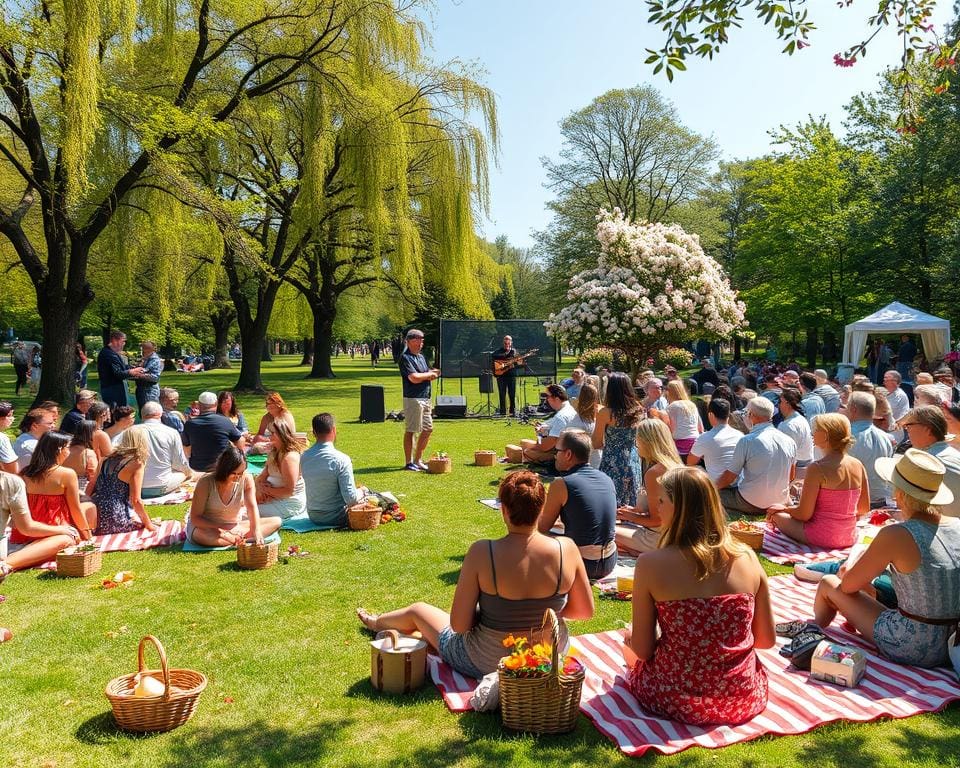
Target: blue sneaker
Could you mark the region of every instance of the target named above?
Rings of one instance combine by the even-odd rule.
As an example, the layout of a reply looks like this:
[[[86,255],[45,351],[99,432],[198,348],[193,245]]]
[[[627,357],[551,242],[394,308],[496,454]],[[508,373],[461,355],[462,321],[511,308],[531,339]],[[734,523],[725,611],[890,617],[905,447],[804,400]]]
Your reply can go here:
[[[817,583],[822,579],[824,575],[835,575],[845,560],[835,560],[805,564],[796,564],[794,567],[794,575],[798,580],[813,583]]]
[[[405,465],[404,470],[418,472],[422,471],[421,467],[416,462],[410,462]]]

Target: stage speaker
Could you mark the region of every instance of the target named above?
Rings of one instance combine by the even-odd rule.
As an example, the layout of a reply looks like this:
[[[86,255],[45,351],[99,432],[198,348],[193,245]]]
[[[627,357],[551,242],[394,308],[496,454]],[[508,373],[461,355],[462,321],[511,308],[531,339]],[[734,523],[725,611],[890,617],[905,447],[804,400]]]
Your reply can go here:
[[[439,395],[433,413],[436,418],[465,418],[467,408],[465,396],[445,395]]]
[[[492,372],[484,372],[479,375],[479,390],[481,394],[491,394],[495,391]]]
[[[362,422],[385,422],[385,406],[384,387],[381,385],[361,385],[360,392],[360,416],[359,420]]]

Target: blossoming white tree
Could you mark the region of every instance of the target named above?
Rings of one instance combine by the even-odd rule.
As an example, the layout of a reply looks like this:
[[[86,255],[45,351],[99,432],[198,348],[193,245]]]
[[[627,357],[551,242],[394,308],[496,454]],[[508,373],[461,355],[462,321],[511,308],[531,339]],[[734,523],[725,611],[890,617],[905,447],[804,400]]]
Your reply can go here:
[[[606,345],[622,351],[630,361],[632,371],[666,345],[679,345],[698,339],[716,340],[728,337],[744,324],[745,306],[738,299],[720,265],[704,253],[696,235],[689,234],[677,225],[630,223],[617,208],[611,213],[604,210],[599,213],[596,234],[602,250],[596,268],[580,272],[571,278],[567,298],[570,303],[548,319],[545,325],[551,335],[585,346]]]

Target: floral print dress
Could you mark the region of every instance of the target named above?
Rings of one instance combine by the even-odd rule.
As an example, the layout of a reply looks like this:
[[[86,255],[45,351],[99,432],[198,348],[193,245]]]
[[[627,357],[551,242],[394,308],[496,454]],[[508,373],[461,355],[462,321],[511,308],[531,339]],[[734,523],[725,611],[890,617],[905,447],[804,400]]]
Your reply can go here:
[[[118,477],[126,462],[117,457],[111,457],[106,459],[101,467],[92,499],[97,507],[98,515],[96,535],[101,535],[128,532],[142,528],[143,524],[129,503],[129,485]]]
[[[613,480],[618,506],[635,506],[637,502],[637,495],[642,483],[640,461],[637,448],[637,428],[610,424],[605,428],[604,443],[599,469]]]
[[[752,627],[754,612],[754,596],[750,594],[729,594],[705,598],[694,598],[656,603],[657,618],[661,633],[653,658],[649,662],[638,661],[628,675],[628,686],[643,707],[655,715],[694,725],[720,724],[735,725],[751,719],[766,708],[768,689],[767,677],[754,650]]]

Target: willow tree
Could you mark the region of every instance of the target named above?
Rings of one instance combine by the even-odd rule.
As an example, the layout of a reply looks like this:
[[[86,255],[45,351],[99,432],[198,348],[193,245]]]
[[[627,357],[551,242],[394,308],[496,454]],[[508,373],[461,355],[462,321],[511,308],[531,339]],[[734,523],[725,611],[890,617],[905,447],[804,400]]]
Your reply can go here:
[[[474,231],[473,205],[487,205],[487,158],[496,139],[496,117],[493,93],[462,72],[424,68],[401,75],[386,69],[368,71],[365,81],[358,82],[349,101],[325,104],[320,123],[312,122],[308,97],[303,132],[305,179],[301,210],[314,225],[313,238],[285,279],[303,293],[312,312],[315,353],[309,378],[332,378],[330,358],[338,306],[344,296],[369,286],[388,285],[412,305],[419,304],[425,280],[441,280],[448,294],[473,317],[492,317],[486,292],[499,284],[500,268],[484,251]],[[468,121],[470,115],[480,115],[482,128]]]
[[[17,5],[6,4],[0,24],[0,158],[19,175],[21,194],[0,210],[0,232],[10,243],[32,283],[43,330],[45,363],[38,398],[66,401],[73,392],[73,347],[82,313],[95,297],[88,275],[97,244],[134,189],[144,182],[155,156],[170,151],[186,139],[203,140],[216,135],[241,105],[250,105],[295,81],[303,67],[342,45],[349,25],[356,33],[381,4],[370,0],[274,0],[269,6],[237,0],[114,0],[104,3],[76,0],[25,0]],[[42,237],[33,236],[26,222],[34,214],[42,219]]]

